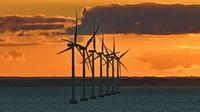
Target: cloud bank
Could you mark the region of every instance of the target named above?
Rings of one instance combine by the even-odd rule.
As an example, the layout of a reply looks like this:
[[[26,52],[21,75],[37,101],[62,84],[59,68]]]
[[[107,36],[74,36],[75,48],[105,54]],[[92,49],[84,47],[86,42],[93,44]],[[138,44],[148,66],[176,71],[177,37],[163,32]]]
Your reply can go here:
[[[142,3],[140,4],[127,4],[125,5],[115,4],[104,6],[99,6],[92,8],[88,9],[88,8],[83,9],[82,13],[83,17],[82,18],[82,22],[79,28],[79,33],[84,34],[91,34],[92,30],[92,25],[93,21],[96,25],[103,25],[105,33],[123,33],[150,34],[161,35],[174,34],[195,33],[199,33],[200,31],[200,12],[199,14],[200,9],[200,5],[195,5],[189,4],[191,5],[175,4],[168,4],[146,3]],[[66,30],[70,33],[72,33],[74,29],[73,27]]]
[[[53,16],[53,17],[42,15],[36,15],[34,16],[0,16],[0,47],[9,46],[19,46],[36,45],[44,43],[50,44],[52,43],[56,43],[60,42],[62,38],[66,38],[67,35],[64,29],[68,27],[70,27],[74,25],[75,21],[73,18],[69,18],[58,16]]]
[[[56,17],[50,17],[43,15],[38,15],[34,16],[4,16],[0,17],[0,32],[10,31],[12,32],[21,31],[38,30],[51,30],[60,29],[64,29],[65,25],[69,25],[74,24],[74,19],[62,17],[54,16]]]

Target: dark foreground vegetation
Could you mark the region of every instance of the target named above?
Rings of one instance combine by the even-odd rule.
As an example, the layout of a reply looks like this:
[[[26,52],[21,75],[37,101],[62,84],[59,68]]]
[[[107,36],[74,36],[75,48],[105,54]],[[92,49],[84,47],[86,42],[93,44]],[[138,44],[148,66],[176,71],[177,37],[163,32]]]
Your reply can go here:
[[[164,78],[148,77],[132,77],[126,78],[128,77],[122,77],[120,81],[120,85],[123,86],[142,87],[150,87],[169,86],[200,86],[200,77],[168,77]],[[71,85],[71,80],[70,78],[48,77],[38,77],[30,78],[12,77],[0,77],[0,87],[63,87],[67,86],[66,87]],[[76,82],[76,86],[81,86],[82,84],[82,80],[81,78],[77,78],[75,84]],[[91,85],[91,80],[92,79],[88,78],[86,80],[86,85],[89,86]],[[99,80],[100,79],[96,78],[95,85],[98,86],[99,84]],[[104,78],[104,86],[106,82],[105,82],[106,80]],[[110,83],[111,85],[111,80]]]

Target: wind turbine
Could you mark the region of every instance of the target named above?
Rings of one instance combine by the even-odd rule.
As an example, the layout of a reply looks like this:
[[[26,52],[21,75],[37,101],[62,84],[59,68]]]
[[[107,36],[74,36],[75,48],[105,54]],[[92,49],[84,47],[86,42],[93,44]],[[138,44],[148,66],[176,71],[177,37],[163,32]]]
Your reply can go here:
[[[112,52],[110,55],[111,60],[110,58],[109,62],[112,61],[112,87],[111,94],[114,95],[117,93],[113,91],[115,91],[115,71],[114,73],[115,69],[115,58],[117,57],[115,57],[117,53],[118,53],[120,52],[116,52],[115,43],[115,39],[113,36],[113,51],[109,49],[108,50]]]
[[[112,87],[111,94],[114,95],[115,95],[115,91],[114,93],[115,87],[115,75],[114,77],[115,71],[114,73],[115,67],[115,62],[114,64],[115,60],[115,52],[116,54],[115,49],[115,39],[113,36],[113,47],[112,56],[110,57],[112,61]]]
[[[127,68],[125,66],[120,60],[126,53],[128,53],[130,49],[127,50],[127,51],[122,54],[118,57],[119,56],[115,55],[115,59],[117,60],[117,89],[116,93],[119,94],[120,94],[119,85],[119,78],[120,80],[119,73],[121,76],[121,64],[127,71]]]
[[[110,59],[110,55],[107,48],[105,44],[103,42],[103,45],[106,51],[106,54],[102,55],[106,58],[106,64],[105,62],[106,66],[106,91],[105,96],[110,96],[111,94],[109,92],[109,65]]]
[[[85,97],[85,73],[86,75],[85,68],[85,62],[87,64],[86,60],[85,59],[85,53],[88,57],[89,55],[88,50],[87,52],[88,47],[92,41],[92,38],[93,40],[95,36],[99,29],[99,26],[96,31],[95,31],[93,35],[88,41],[86,45],[87,46],[79,46],[79,49],[82,50],[82,56],[83,64],[82,62],[83,66],[83,95],[81,99],[79,100],[84,101],[88,101],[88,98]],[[91,69],[92,69],[91,66],[90,60],[89,59],[89,64]]]
[[[101,51],[100,52],[96,52],[97,55],[99,55],[95,58],[93,59],[96,60],[98,58],[100,58],[100,66],[99,64],[100,68],[100,91],[98,97],[104,97],[103,92],[103,81],[102,83],[103,77],[103,66],[102,62],[104,59],[105,63],[107,61],[103,58],[104,52],[104,36],[102,27],[101,26],[102,33],[102,37],[101,41],[102,39]]]
[[[72,50],[72,76],[71,81],[72,93],[72,97],[70,101],[68,102],[71,104],[77,104],[78,102],[79,101],[75,100],[75,87],[74,83],[75,77],[75,51],[74,47],[78,46],[77,45],[76,43],[77,41],[77,11],[76,14],[76,24],[74,36],[74,42],[72,43],[67,44],[68,46],[69,47],[64,50],[56,54],[60,54],[66,52],[70,50]]]
[[[94,55],[96,52],[96,39],[94,35],[93,42],[93,50],[89,50],[90,54],[91,53],[86,59],[89,59],[90,61],[90,56],[92,56],[92,68],[91,66],[92,70],[92,93],[90,97],[90,99],[97,99],[97,97],[95,95],[95,68],[94,57],[95,59]],[[93,33],[95,31],[95,27],[93,23]]]
[[[82,94],[82,98],[80,98],[80,101],[88,101],[88,98],[85,97],[85,78],[86,70],[85,72],[86,67],[85,69],[85,64],[87,64],[91,69],[91,64],[89,59],[89,66],[85,59],[85,55],[89,56],[88,51],[87,52],[88,47],[92,41],[92,40],[95,36],[99,29],[99,26],[96,31],[95,31],[93,35],[88,41],[86,44],[86,46],[83,46],[79,44],[75,44],[78,46],[76,46],[78,50],[82,57],[83,63],[82,61],[83,68],[82,66],[83,77],[82,86],[83,86],[82,90],[83,88],[82,92],[83,90]],[[69,42],[72,43],[74,43],[68,40],[64,40]]]
[[[106,65],[106,91],[105,96],[110,96],[111,94],[111,93],[115,94],[114,93],[113,89],[114,91],[113,85],[114,87],[114,80],[113,82],[114,76],[114,63],[111,63],[112,67],[112,90],[113,92],[109,93],[109,65],[110,61],[114,59],[114,56],[112,56],[116,54],[119,53],[119,52],[114,52],[109,49],[108,49],[104,43],[103,42],[104,49],[105,47],[106,54],[104,54],[104,56],[106,59],[106,63],[104,64],[103,65],[107,64]],[[113,47],[114,51],[115,51],[114,47],[115,49],[115,43],[114,45],[113,43]],[[109,53],[108,50],[112,52],[113,53]],[[114,40],[113,42],[114,43]]]

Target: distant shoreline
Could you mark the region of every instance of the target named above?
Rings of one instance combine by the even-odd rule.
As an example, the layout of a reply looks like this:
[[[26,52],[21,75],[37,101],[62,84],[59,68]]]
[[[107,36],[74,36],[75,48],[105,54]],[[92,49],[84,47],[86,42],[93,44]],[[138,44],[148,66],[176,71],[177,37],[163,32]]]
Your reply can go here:
[[[176,76],[164,77],[149,76],[139,77],[132,77],[124,76],[120,78],[125,79],[145,79],[149,78],[164,79],[200,79],[200,76],[195,76],[181,77]],[[0,76],[0,79],[69,79],[72,77],[60,77],[54,76],[50,77],[52,76],[48,77],[43,76],[41,77],[37,77],[39,76],[33,77],[35,76],[31,77],[33,76],[29,77],[25,77],[21,76],[23,77],[17,76]],[[79,76],[77,77],[74,78],[83,78]],[[99,78],[98,76],[94,78]],[[92,78],[90,77],[85,77],[88,78]],[[102,77],[105,78],[107,77]]]
[[[124,77],[120,79],[120,85],[126,87],[166,87],[173,86],[177,87],[184,86],[182,87],[191,86],[200,86],[200,77]],[[0,77],[0,87],[68,87],[71,85],[71,81],[70,77]],[[82,80],[79,76],[77,79],[76,77],[76,86],[81,86],[82,84]],[[86,80],[86,84],[87,86],[91,86],[91,78],[87,78]],[[97,78],[95,78],[95,85],[98,86],[99,86],[99,79]],[[105,85],[105,77],[103,81],[104,87]]]

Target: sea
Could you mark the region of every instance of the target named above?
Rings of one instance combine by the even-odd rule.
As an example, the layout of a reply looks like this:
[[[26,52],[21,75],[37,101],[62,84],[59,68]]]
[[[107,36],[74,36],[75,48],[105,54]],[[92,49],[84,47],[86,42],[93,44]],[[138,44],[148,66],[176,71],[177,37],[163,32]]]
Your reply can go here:
[[[200,87],[124,87],[120,88],[121,94],[114,95],[101,98],[97,98],[96,100],[91,100],[84,102],[79,100],[82,94],[82,88],[76,88],[76,99],[78,100],[78,104],[73,105],[68,103],[71,98],[71,88],[67,87],[0,87],[0,112],[200,112]],[[89,97],[91,93],[91,88],[88,86],[86,96]],[[99,88],[95,88],[97,96],[99,92]]]

